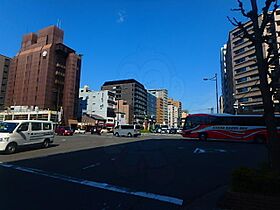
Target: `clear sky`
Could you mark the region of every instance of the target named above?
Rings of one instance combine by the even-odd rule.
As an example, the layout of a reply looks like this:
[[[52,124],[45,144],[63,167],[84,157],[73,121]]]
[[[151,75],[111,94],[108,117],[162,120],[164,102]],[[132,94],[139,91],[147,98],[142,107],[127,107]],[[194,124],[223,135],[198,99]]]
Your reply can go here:
[[[35,32],[49,25],[56,25],[59,18],[61,22],[61,27],[64,31],[64,43],[83,55],[81,85],[89,85],[92,90],[99,90],[101,85],[107,80],[134,78],[144,84],[146,88],[168,88],[170,97],[183,101],[183,107],[193,112],[209,112],[208,108],[215,107],[215,82],[203,81],[203,77],[211,77],[218,72],[220,86],[220,70],[219,55],[220,49],[227,40],[228,33],[232,27],[225,16],[239,16],[229,10],[237,5],[236,0],[99,0],[85,0],[81,1],[69,0],[23,0],[0,0],[0,54],[12,57],[18,52],[23,34]]]

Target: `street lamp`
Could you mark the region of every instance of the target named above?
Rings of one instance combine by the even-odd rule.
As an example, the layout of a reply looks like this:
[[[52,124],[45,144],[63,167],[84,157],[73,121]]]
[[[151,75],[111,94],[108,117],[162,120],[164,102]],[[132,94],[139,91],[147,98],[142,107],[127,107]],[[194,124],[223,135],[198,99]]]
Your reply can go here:
[[[205,78],[202,80],[207,81],[215,81],[216,87],[216,105],[217,113],[219,113],[218,97],[218,84],[217,77],[217,73],[215,73],[215,76],[211,78]]]

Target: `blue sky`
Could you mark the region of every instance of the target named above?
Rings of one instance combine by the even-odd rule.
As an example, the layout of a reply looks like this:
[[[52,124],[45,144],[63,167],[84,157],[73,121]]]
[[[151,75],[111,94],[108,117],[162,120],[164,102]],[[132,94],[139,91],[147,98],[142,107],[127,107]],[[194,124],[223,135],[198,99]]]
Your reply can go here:
[[[33,0],[0,0],[0,53],[12,57],[16,54],[19,49],[23,34],[37,31],[49,25],[56,25],[58,19],[61,19],[61,26],[65,33],[64,43],[83,55],[81,86],[86,84],[95,90],[99,90],[101,85],[107,80],[134,78],[144,84],[146,88],[168,88],[170,97],[183,101],[183,108],[196,112],[209,112],[208,108],[215,107],[215,83],[210,81],[203,81],[203,77],[210,77],[218,73],[220,83],[220,74],[219,53],[220,49],[227,40],[228,33],[232,27],[225,16],[240,16],[229,9],[235,8],[237,4],[235,0],[199,0],[195,1],[187,0],[102,0],[80,1],[68,0],[47,0],[43,1]]]

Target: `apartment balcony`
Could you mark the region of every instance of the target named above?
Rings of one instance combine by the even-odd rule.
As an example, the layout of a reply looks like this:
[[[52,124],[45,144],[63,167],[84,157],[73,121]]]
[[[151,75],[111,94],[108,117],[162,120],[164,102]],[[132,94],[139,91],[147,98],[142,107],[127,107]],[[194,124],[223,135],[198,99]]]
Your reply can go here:
[[[253,79],[255,80],[251,80],[237,84],[236,84],[235,88],[238,89],[248,87],[252,87],[257,85],[260,84],[259,80],[257,79]]]
[[[253,70],[250,70],[250,67],[247,71],[240,73],[236,74],[234,77],[235,80],[245,77],[246,77],[258,74],[258,70],[257,69]]]
[[[236,54],[234,52],[233,58],[234,60],[239,59],[244,57],[248,57],[250,55],[255,54],[255,48],[254,47],[252,48],[247,49],[249,48],[244,49],[246,50],[242,52],[238,54]]]
[[[235,99],[239,100],[240,99],[245,97],[246,95],[246,99],[248,97],[261,96],[261,93],[259,89],[254,89],[256,90],[247,91],[249,92],[237,93],[235,95]]]

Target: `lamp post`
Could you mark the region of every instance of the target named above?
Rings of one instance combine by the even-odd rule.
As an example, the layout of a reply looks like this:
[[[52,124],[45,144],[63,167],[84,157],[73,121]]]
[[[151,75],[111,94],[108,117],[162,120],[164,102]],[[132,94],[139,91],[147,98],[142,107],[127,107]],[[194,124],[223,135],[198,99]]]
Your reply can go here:
[[[204,81],[215,81],[216,91],[216,105],[217,113],[219,113],[218,97],[218,86],[217,73],[215,73],[214,77],[210,78],[203,78]]]

